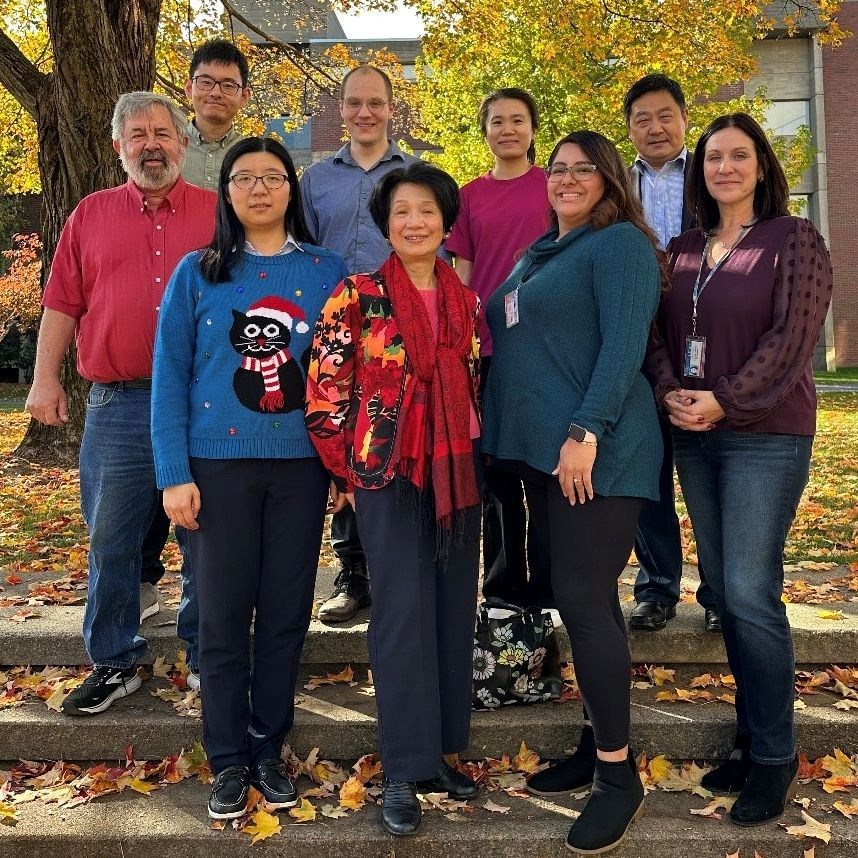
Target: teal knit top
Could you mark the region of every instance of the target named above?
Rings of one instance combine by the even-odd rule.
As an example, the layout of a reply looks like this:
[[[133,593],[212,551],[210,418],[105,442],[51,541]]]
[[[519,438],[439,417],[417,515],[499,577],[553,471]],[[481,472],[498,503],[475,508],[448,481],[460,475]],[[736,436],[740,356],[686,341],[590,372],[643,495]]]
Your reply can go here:
[[[484,396],[483,451],[500,459],[521,461],[549,475],[555,468],[571,421],[593,432],[599,441],[592,477],[595,492],[605,496],[631,496],[657,500],[662,444],[652,391],[641,371],[650,328],[660,297],[659,267],[652,244],[642,232],[626,221],[598,230],[583,225],[557,240],[557,227],[536,241],[487,303],[487,319],[494,342],[494,352]],[[504,297],[518,287],[519,323],[506,327]]]
[[[244,253],[233,267],[230,281],[212,284],[201,275],[199,251],[185,256],[174,271],[161,305],[155,348],[152,395],[152,437],[157,486],[161,488],[193,481],[188,459],[301,458],[317,456],[305,426],[306,366],[315,323],[326,300],[347,273],[342,259],[336,253],[304,243],[290,253],[268,256]]]

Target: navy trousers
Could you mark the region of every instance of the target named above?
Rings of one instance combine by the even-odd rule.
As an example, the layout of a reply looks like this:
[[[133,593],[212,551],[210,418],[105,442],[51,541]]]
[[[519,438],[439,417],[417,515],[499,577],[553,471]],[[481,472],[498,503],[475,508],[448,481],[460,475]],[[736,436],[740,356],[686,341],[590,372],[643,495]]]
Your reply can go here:
[[[231,765],[252,765],[263,760],[280,758],[282,743],[294,720],[294,695],[301,651],[310,620],[329,480],[318,458],[297,459],[191,460],[191,469],[201,494],[200,528],[189,533],[199,600],[199,649],[203,707],[204,744],[214,774]],[[254,627],[252,658],[250,644],[251,622]]]
[[[682,573],[682,558],[680,528],[675,506],[673,441],[669,422],[660,420],[664,451],[659,480],[659,501],[645,500],[640,517],[634,546],[639,565],[634,591],[635,602],[653,601],[670,606],[676,605],[680,597],[680,581]],[[716,599],[705,577],[703,566],[699,560],[698,569],[700,580],[696,596],[698,603],[705,609],[716,609]]]
[[[433,777],[439,769],[442,755],[463,751],[468,745],[471,713],[474,628],[476,611],[479,547],[477,528],[466,544],[452,551],[445,569],[435,561],[435,521],[421,527],[409,506],[397,503],[397,487],[392,483],[380,489],[356,491],[357,522],[371,574],[373,596],[368,641],[378,715],[379,746],[385,775],[390,781],[415,781]]]

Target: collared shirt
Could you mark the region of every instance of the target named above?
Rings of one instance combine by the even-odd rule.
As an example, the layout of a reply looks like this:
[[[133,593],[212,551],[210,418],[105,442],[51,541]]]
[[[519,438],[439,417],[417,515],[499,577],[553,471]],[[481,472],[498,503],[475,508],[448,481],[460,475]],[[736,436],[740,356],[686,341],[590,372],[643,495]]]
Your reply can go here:
[[[122,186],[93,193],[82,200],[68,218],[58,244],[43,297],[43,305],[75,319],[79,372],[85,379],[105,383],[151,376],[154,339],[158,311],[167,282],[181,257],[210,243],[213,236],[216,194],[186,183],[181,176],[156,211],[150,212],[140,189],[130,180]]]
[[[375,165],[365,170],[351,158],[349,143],[345,145],[333,156],[308,166],[304,171],[300,181],[305,218],[316,244],[334,251],[342,256],[350,273],[361,273],[375,271],[390,254],[391,248],[371,218],[368,208],[369,197],[377,182],[386,174],[420,159],[402,152],[394,142],[390,141],[388,150]]]
[[[301,252],[305,252],[304,250],[291,234],[287,232],[287,236],[283,245],[273,254],[264,254],[257,250],[249,240],[245,240],[244,251],[252,255],[258,256],[269,255],[278,256],[288,254],[296,250]]]
[[[217,190],[221,165],[228,150],[236,143],[245,138],[233,126],[225,136],[218,140],[208,142],[204,139],[192,120],[188,124],[187,132],[189,140],[182,169],[182,175],[186,181],[204,188]]]
[[[639,155],[632,167],[639,184],[644,212],[647,221],[656,234],[662,248],[666,248],[670,240],[682,232],[682,218],[685,176],[684,172],[687,155],[687,150],[684,146],[682,151],[673,159],[665,163],[659,172],[655,170]]]

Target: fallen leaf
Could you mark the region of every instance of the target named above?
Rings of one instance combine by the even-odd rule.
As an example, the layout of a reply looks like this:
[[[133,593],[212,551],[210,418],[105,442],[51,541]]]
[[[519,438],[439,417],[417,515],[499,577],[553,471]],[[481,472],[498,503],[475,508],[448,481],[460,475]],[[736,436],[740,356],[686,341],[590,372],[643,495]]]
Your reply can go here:
[[[364,785],[374,777],[382,772],[382,765],[380,759],[377,759],[375,754],[367,754],[358,759],[352,768],[357,773],[356,776]]]
[[[844,620],[845,616],[843,612],[839,610],[821,610],[817,612],[817,616],[822,619],[836,621]]]
[[[296,823],[305,823],[315,821],[316,817],[316,809],[314,805],[304,798],[301,798],[300,802],[289,810],[289,816],[296,820]]]
[[[651,760],[649,764],[649,771],[652,782],[657,783],[667,778],[671,770],[671,765],[664,755],[659,755]]]
[[[39,618],[43,615],[35,611],[26,609],[18,612],[9,617],[10,621],[22,623],[29,619]]]
[[[806,811],[802,810],[801,815],[804,821],[804,825],[787,825],[783,823],[778,823],[785,828],[788,834],[799,837],[805,836],[821,840],[827,844],[831,838],[831,826],[820,822],[809,815]]]
[[[271,837],[275,834],[281,833],[281,827],[278,816],[270,814],[262,809],[254,813],[252,817],[252,823],[244,826],[241,830],[245,833],[253,836],[252,843],[253,844]]]
[[[803,858],[815,858],[815,846],[813,846],[808,849],[803,850]]]
[[[794,700],[793,707],[795,711],[806,709],[807,705],[804,700],[798,698]]]
[[[525,741],[522,741],[518,753],[513,760],[513,764],[518,771],[531,774],[539,770],[540,759],[538,755],[526,747]]]
[[[854,709],[858,709],[858,700],[844,699],[845,700],[840,700],[831,705],[835,708],[846,711]]]
[[[336,807],[330,804],[325,804],[320,807],[319,811],[323,817],[337,819],[345,817],[349,814],[346,809],[342,807]]]
[[[483,806],[487,810],[491,812],[496,813],[504,814],[509,812],[511,808],[508,806],[504,806],[497,804],[490,800],[487,800]]]
[[[837,800],[833,803],[833,807],[845,816],[850,819],[854,816],[858,816],[858,798],[853,798],[848,806],[844,801]]]
[[[16,825],[17,821],[14,808],[9,805],[0,802],[0,824],[10,826]]]
[[[718,681],[709,673],[705,673],[705,674],[695,677],[691,680],[689,684],[691,688],[703,688],[718,685]]]
[[[651,666],[647,668],[647,673],[651,680],[656,686],[660,686],[668,682],[674,682],[675,670],[662,667]]]
[[[729,811],[738,797],[721,796],[713,798],[704,808],[690,809],[691,814],[703,817],[710,818],[721,819],[722,815],[716,811],[721,810]]]
[[[6,583],[10,585],[16,585],[21,584],[23,579],[17,574],[9,574],[5,579]]]
[[[128,785],[131,789],[139,793],[147,795],[153,791],[158,789],[158,785],[156,784],[144,781],[138,778],[133,778]]]
[[[357,776],[352,776],[340,787],[339,796],[339,803],[340,807],[344,807],[356,811],[363,807],[366,801],[366,797],[364,784],[359,780]]]

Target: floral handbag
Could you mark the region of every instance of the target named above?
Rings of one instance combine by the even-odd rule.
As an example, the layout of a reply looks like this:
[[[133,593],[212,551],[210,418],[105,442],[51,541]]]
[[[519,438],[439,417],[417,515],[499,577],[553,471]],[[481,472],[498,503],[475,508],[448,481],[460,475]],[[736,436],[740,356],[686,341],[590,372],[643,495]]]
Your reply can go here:
[[[560,698],[562,687],[559,649],[551,613],[536,607],[526,609],[494,599],[486,599],[478,612],[475,633],[473,669],[473,710],[493,709],[506,705],[554,700]]]

